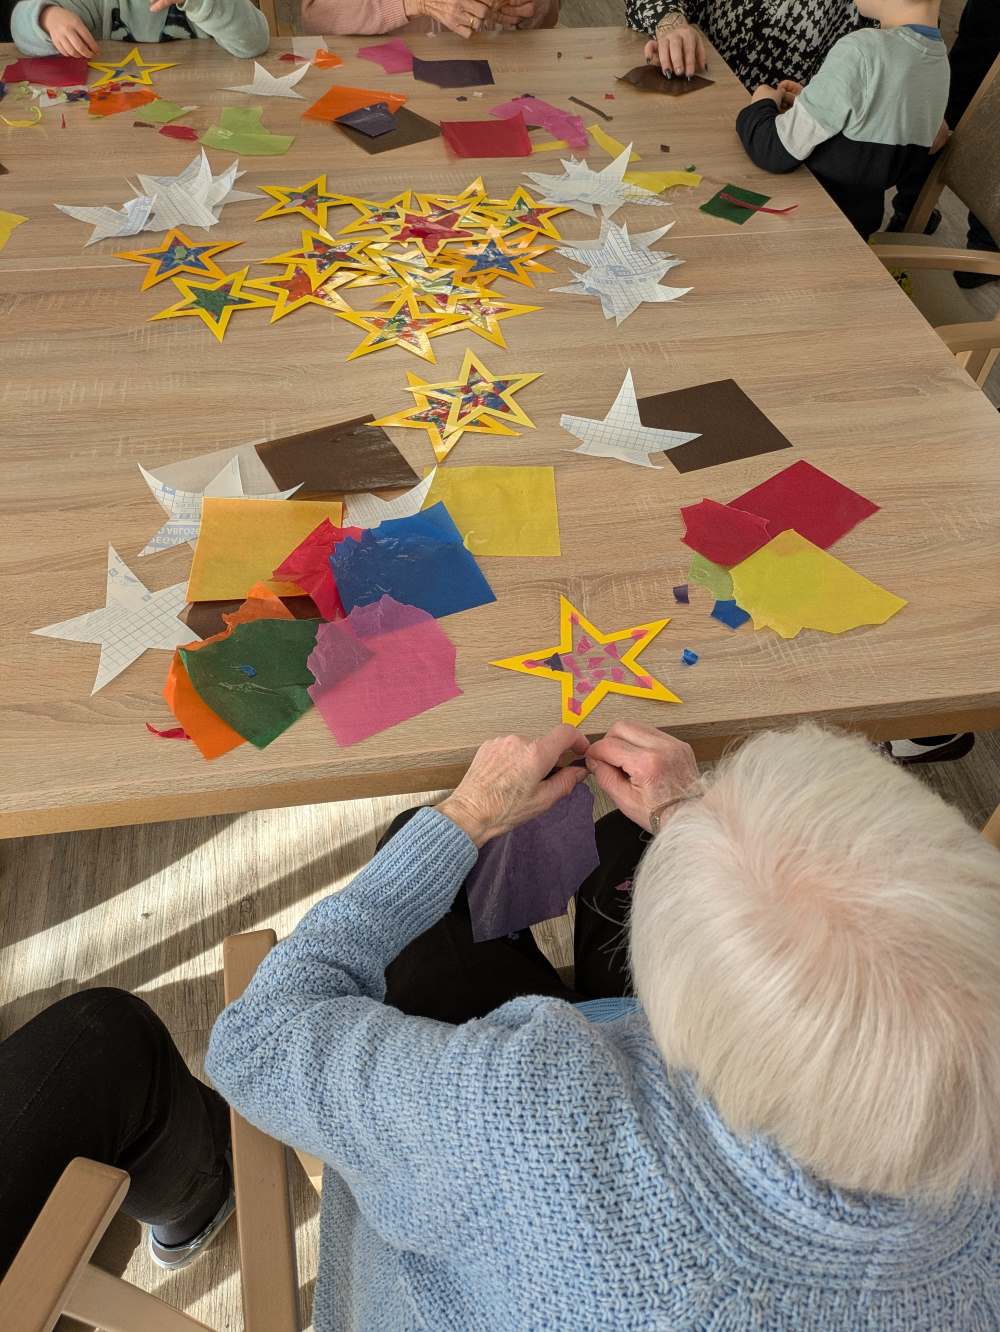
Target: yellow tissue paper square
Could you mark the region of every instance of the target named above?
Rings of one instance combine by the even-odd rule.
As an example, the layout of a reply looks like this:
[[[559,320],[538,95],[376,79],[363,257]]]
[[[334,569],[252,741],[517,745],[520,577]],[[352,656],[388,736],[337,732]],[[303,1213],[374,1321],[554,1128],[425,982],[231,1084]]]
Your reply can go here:
[[[785,640],[808,628],[837,634],[862,625],[883,624],[908,603],[874,583],[791,529],[784,531],[730,570],[736,603],[753,617],[754,628],[771,627]]]
[[[327,517],[335,526],[341,523],[343,507],[339,501],[279,501],[249,498],[208,498],[203,499],[200,528],[187,591],[188,602],[244,599],[253,583],[262,582],[278,596],[302,595],[302,589],[293,583],[271,580],[272,571]]]
[[[544,466],[471,466],[439,468],[424,503],[425,508],[442,501],[462,535],[466,548],[476,556],[557,556],[561,553],[553,467]]]

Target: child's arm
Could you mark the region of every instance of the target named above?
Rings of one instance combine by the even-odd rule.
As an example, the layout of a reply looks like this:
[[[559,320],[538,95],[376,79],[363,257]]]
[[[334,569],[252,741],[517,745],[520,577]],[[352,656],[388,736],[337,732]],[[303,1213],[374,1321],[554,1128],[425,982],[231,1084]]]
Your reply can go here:
[[[19,0],[11,13],[11,36],[18,50],[28,56],[60,55],[93,57],[98,54],[98,47],[93,35],[101,30],[101,17],[96,6],[86,0],[66,0],[60,5],[53,4],[48,0]]]
[[[865,55],[855,33],[835,43],[816,75],[794,99],[788,111],[780,111],[782,92],[763,86],[757,89],[750,104],[739,113],[736,126],[743,147],[756,166],[772,172],[790,172],[809,158],[819,146],[842,132],[853,112],[860,111],[868,101]]]
[[[249,0],[189,0],[179,6],[195,26],[209,36],[228,53],[239,58],[257,57],[268,49],[270,34],[267,20],[261,11]],[[171,0],[153,0],[150,6],[151,13],[169,8]]]

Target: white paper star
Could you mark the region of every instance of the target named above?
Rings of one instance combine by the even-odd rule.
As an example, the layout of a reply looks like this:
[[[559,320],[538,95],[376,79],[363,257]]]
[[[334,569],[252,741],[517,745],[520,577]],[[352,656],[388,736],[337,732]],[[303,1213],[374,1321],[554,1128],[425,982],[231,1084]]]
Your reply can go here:
[[[591,170],[586,162],[575,159],[561,160],[566,173],[562,177],[541,173],[525,173],[528,179],[544,192],[539,202],[545,204],[561,204],[591,217],[595,216],[594,205],[601,205],[606,216],[611,216],[627,202],[655,206],[666,206],[666,202],[651,192],[623,180],[629,165],[631,145],[627,145],[621,154],[600,171]]]
[[[150,592],[129,569],[113,547],[108,546],[106,606],[68,620],[32,631],[38,635],[78,642],[101,644],[101,654],[92,694],[97,692],[135,661],[148,649],[171,650],[192,639],[192,630],[176,616],[186,603],[186,583],[182,582],[157,592]]]
[[[178,489],[160,480],[140,465],[139,470],[157,501],[168,515],[167,521],[154,535],[139,554],[143,556],[188,542],[194,547],[200,528],[203,497],[243,497],[245,493],[241,478],[238,455],[234,455],[202,491]],[[284,500],[301,487],[297,485],[290,490],[254,495],[253,499]]]
[[[150,197],[140,196],[127,200],[121,209],[102,206],[95,207],[73,206],[54,204],[56,208],[77,220],[93,224],[95,229],[84,245],[89,246],[97,241],[113,236],[125,237],[137,234],[145,229],[153,207],[153,201]]]
[[[346,525],[364,528],[376,527],[385,520],[412,516],[420,511],[433,482],[437,469],[433,468],[422,481],[395,499],[386,501],[369,492],[344,496],[347,512]]]
[[[666,263],[669,268],[684,262],[666,252],[651,251],[650,246],[665,235],[676,224],[672,222],[656,230],[630,237],[626,225],[619,226],[605,218],[602,222],[600,237],[595,240],[556,246],[556,252],[565,256],[574,262],[596,269],[603,269],[617,275],[636,276],[648,273]]]
[[[304,64],[284,76],[275,76],[254,60],[253,80],[250,84],[237,86],[228,86],[226,90],[260,96],[268,96],[301,99],[301,95],[292,89],[309,71],[310,65]]]
[[[560,425],[583,442],[573,451],[594,456],[615,458],[641,466],[653,468],[647,455],[664,451],[698,438],[699,434],[644,427],[640,420],[631,369],[626,374],[618,394],[606,417],[601,421],[569,415],[560,416]]]
[[[562,293],[596,296],[600,299],[605,318],[615,318],[618,326],[643,303],[659,303],[671,301],[689,292],[692,288],[679,288],[660,285],[659,280],[676,263],[666,261],[650,273],[633,277],[621,276],[597,269],[589,270],[577,276],[573,283],[551,290]]]

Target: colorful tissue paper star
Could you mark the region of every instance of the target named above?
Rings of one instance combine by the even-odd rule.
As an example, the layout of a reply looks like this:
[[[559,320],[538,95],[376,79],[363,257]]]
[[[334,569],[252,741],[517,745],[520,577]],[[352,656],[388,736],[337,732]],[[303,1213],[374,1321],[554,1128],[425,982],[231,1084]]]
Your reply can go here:
[[[449,426],[452,398],[444,394],[431,399],[424,391],[428,386],[419,376],[408,372],[408,385],[416,400],[415,406],[377,420],[374,424],[423,429],[427,434],[438,462],[442,462],[466,432],[516,437],[519,433],[493,418],[484,418],[479,422],[468,422],[454,428]],[[362,522],[351,506],[352,521]]]
[[[285,272],[279,277],[248,280],[246,286],[272,295],[276,298],[270,322],[274,323],[306,305],[316,305],[338,311],[347,310],[351,308],[329,283],[335,283],[344,276],[338,274],[330,278],[318,272],[314,262],[304,260],[287,265]]]
[[[322,174],[300,186],[295,187],[259,186],[260,190],[277,201],[257,217],[258,221],[281,216],[299,214],[318,227],[325,228],[328,210],[347,202],[342,195],[328,193],[326,175]]]
[[[669,622],[667,618],[606,634],[596,629],[565,597],[560,596],[560,642],[555,646],[530,654],[493,661],[492,665],[560,682],[562,693],[562,721],[571,725],[579,725],[609,693],[614,693],[669,702],[682,701],[670,689],[644,672],[637,662],[638,655]]]
[[[460,428],[468,428],[470,423],[481,423],[484,419],[515,423],[534,428],[534,423],[514,400],[513,395],[538,378],[542,372],[524,373],[501,377],[493,374],[471,350],[466,350],[458,379],[437,384],[426,383],[418,390],[410,389],[432,398],[443,398],[450,401],[451,407],[448,422],[449,434]]]
[[[179,583],[157,592],[150,592],[130,570],[115,550],[109,544],[105,606],[68,620],[32,631],[38,635],[76,642],[101,644],[100,658],[92,693],[96,693],[141,656],[148,649],[170,650],[190,639],[191,630],[177,617],[186,603],[185,584]]]
[[[499,276],[505,277],[521,285],[532,287],[534,283],[526,271],[529,265],[537,271],[548,272],[553,271],[535,262],[538,256],[554,248],[547,244],[511,244],[500,238],[492,238],[483,243],[463,248],[457,252],[470,261],[466,277],[482,280]]]
[[[452,240],[470,240],[474,238],[471,232],[459,226],[459,213],[452,212],[440,212],[438,217],[409,212],[402,213],[396,228],[388,233],[390,238],[398,240],[413,239],[419,240],[432,252],[437,251],[444,242]]]
[[[420,309],[412,292],[404,290],[384,314],[373,311],[336,311],[339,317],[366,331],[366,336],[346,359],[351,360],[363,355],[391,347],[398,346],[428,361],[437,362],[429,340],[451,329],[463,322],[462,316],[452,313],[421,314]]]
[[[274,300],[242,290],[249,268],[211,282],[200,282],[179,278],[173,278],[174,285],[182,292],[183,300],[151,317],[151,321],[190,316],[197,317],[207,326],[218,341],[222,341],[234,312],[250,309],[274,307]]]
[[[217,242],[210,244],[196,244],[181,230],[172,228],[159,246],[136,252],[118,252],[115,257],[148,265],[141,288],[144,291],[177,274],[185,273],[208,278],[224,278],[225,274],[214,261],[213,256],[236,246],[241,242]]]
[[[365,255],[365,241],[336,240],[324,231],[302,231],[301,236],[301,247],[297,250],[291,250],[260,261],[265,264],[286,265],[306,260],[314,263],[319,273],[329,276],[344,268],[360,273],[378,273],[382,271],[375,261]]]
[[[390,261],[389,266],[390,272],[375,285],[391,285],[397,288],[410,288],[418,300],[431,305],[436,309],[452,310],[455,301],[463,297],[472,298],[480,295],[481,287],[463,285],[464,279],[460,274],[458,265],[417,267]],[[396,300],[398,291],[379,297],[381,301]]]
[[[108,83],[125,81],[151,85],[153,73],[176,66],[177,62],[145,63],[135,46],[122,61],[115,63],[88,61],[91,68],[105,72],[91,86],[91,90]]]
[[[411,209],[412,191],[407,190],[383,202],[363,200],[359,198],[345,196],[343,202],[352,206],[359,212],[359,216],[341,228],[338,234],[343,235],[376,230],[391,232],[398,226],[402,216]]]
[[[528,231],[530,239],[542,234],[558,241],[562,237],[551,219],[569,210],[564,206],[541,206],[523,187],[518,187],[508,200],[486,201],[482,206],[482,211],[495,219],[501,231]]]
[[[432,307],[462,315],[463,323],[456,326],[455,331],[469,330],[492,344],[503,348],[507,345],[499,322],[505,319],[537,310],[541,308],[502,301],[487,290],[472,296],[466,296],[460,292],[450,297],[442,295],[432,296],[426,302]]]

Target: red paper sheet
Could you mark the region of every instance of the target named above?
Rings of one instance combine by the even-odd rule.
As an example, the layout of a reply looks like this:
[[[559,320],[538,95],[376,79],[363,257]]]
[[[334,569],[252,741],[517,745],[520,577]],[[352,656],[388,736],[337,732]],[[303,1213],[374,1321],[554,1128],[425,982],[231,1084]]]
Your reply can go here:
[[[197,131],[191,127],[183,125],[173,124],[167,124],[159,127],[159,133],[178,140],[192,141],[196,141],[199,136]]]
[[[529,156],[533,152],[523,115],[520,111],[507,118],[481,121],[440,122],[441,132],[449,149],[459,158],[500,158]]]
[[[730,506],[766,519],[772,537],[787,529],[792,529],[825,550],[864,519],[878,511],[879,506],[804,460],[800,460],[733,500]]]
[[[294,583],[312,598],[324,620],[343,618],[344,610],[335,582],[329,560],[336,546],[348,537],[358,540],[362,537],[362,529],[355,527],[338,527],[325,518],[285,559],[273,573],[274,578]]]
[[[72,87],[86,85],[89,75],[88,60],[84,57],[72,57],[54,55],[41,57],[23,57],[7,66],[3,75],[3,82],[10,83],[25,81],[45,87]]]
[[[765,520],[753,514],[706,498],[696,504],[684,507],[680,511],[687,528],[682,539],[689,547],[709,560],[726,567],[739,563],[768,542],[772,535]]]

